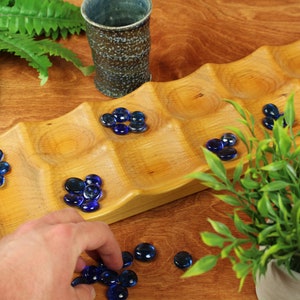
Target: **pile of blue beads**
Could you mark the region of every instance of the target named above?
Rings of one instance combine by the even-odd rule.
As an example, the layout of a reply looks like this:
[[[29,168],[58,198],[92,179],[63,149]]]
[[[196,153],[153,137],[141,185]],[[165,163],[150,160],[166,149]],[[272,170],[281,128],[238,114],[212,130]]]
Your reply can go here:
[[[269,103],[265,105],[264,105],[262,110],[265,116],[262,120],[262,123],[267,129],[272,130],[274,125],[274,121],[278,119],[279,117],[283,116],[283,113],[280,113],[278,108],[275,104]],[[283,121],[283,126],[286,126],[286,124],[284,120]]]
[[[112,113],[107,113],[103,114],[100,118],[100,123],[104,126],[112,129],[113,132],[118,135],[125,135],[131,132],[136,133],[141,133],[146,131],[148,127],[145,121],[146,118],[143,112],[139,111],[135,111],[131,113],[130,111],[123,107],[120,107],[115,109]]]
[[[237,150],[232,146],[236,145],[237,141],[237,137],[232,133],[226,133],[221,136],[221,138],[214,138],[209,140],[206,144],[206,148],[217,155],[221,160],[226,161],[231,160],[237,157]]]
[[[9,163],[8,163],[5,161],[3,161],[4,155],[3,151],[1,149],[0,151],[0,187],[2,187],[5,183],[5,176],[10,170],[11,169]]]
[[[89,174],[91,175],[86,176],[85,180],[76,177],[72,177],[67,179],[64,186],[66,191],[68,192],[64,197],[64,201],[67,205],[80,208],[83,212],[94,212],[100,208],[99,200],[103,197],[102,183],[102,179],[98,175],[94,174]]]
[[[100,259],[98,265],[94,265],[86,266],[82,271],[79,277],[77,277],[70,283],[73,287],[79,284],[90,284],[99,283],[107,286],[107,290],[106,295],[108,300],[120,300],[118,299],[126,300],[129,294],[128,292],[128,288],[136,286],[138,282],[138,277],[136,273],[132,270],[128,269],[133,263],[134,259],[144,262],[150,262],[155,258],[156,254],[156,248],[152,244],[148,243],[141,243],[135,247],[134,251],[134,255],[127,251],[122,251],[123,265],[122,271],[118,272],[108,269]]]

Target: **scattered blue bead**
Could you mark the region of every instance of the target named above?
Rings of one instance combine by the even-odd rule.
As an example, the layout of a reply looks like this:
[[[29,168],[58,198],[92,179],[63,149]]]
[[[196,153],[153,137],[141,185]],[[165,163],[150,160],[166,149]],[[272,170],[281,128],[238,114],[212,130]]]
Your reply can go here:
[[[85,200],[83,196],[81,195],[69,193],[64,196],[64,201],[67,205],[72,206],[78,206],[82,205],[82,204],[84,201]]]
[[[89,284],[88,280],[87,279],[87,278],[80,276],[75,278],[74,278],[71,283],[71,286],[74,287],[80,284]]]
[[[221,140],[223,143],[225,147],[230,146],[234,146],[237,142],[237,137],[232,133],[226,133],[222,135]]]
[[[139,111],[136,111],[132,112],[130,119],[130,122],[133,123],[144,123],[145,121],[145,116],[143,112]]]
[[[2,150],[0,148],[0,161],[2,161],[4,157],[4,154]]]
[[[95,174],[89,174],[91,175],[87,175],[85,179],[85,183],[88,185],[92,184],[96,184],[96,185],[100,186],[102,185],[102,181],[101,177]]]
[[[94,184],[90,184],[85,186],[83,193],[84,198],[90,200],[99,200],[102,196],[102,190],[99,186],[99,185]]]
[[[130,252],[126,251],[123,251],[122,254],[123,264],[123,268],[125,268],[131,266],[133,262],[134,257],[133,256]]]
[[[280,113],[276,105],[271,103],[264,105],[262,110],[266,117],[269,117],[274,119],[278,119],[278,118],[280,115]]]
[[[193,260],[191,254],[185,251],[179,251],[174,257],[174,263],[177,267],[181,269],[185,269],[191,266],[193,262]]]
[[[107,291],[107,296],[108,300],[121,300],[119,299],[126,300],[128,297],[128,290],[127,288],[122,286],[123,285],[112,285],[114,286],[110,286]]]
[[[97,267],[93,265],[89,266],[86,266],[81,272],[81,276],[85,278],[87,283],[90,284],[92,284],[98,281],[100,277],[99,271]]]
[[[112,127],[114,133],[118,134],[119,135],[125,135],[129,133],[129,128],[126,124],[120,123],[118,123]]]
[[[144,123],[130,123],[128,126],[130,131],[136,133],[140,133],[145,132],[148,128],[146,124]]]
[[[141,244],[137,245],[134,251],[134,256],[137,260],[145,262],[147,262],[151,261],[155,258],[156,254],[156,249],[153,244],[147,243],[139,243]]]
[[[130,113],[127,109],[123,107],[119,107],[114,110],[112,114],[115,118],[117,122],[125,122],[129,120],[130,118]]]
[[[103,272],[102,272],[99,278],[99,281],[105,285],[110,286],[114,285],[119,283],[119,274],[116,272],[112,270],[107,270]]]
[[[5,183],[5,177],[0,175],[0,187],[2,187]]]
[[[65,183],[65,188],[69,193],[82,194],[86,184],[85,183],[84,181],[79,178],[73,177],[69,178],[68,178]]]
[[[88,201],[84,201],[80,206],[81,210],[85,212],[89,212],[88,213],[97,211],[100,207],[100,205],[98,201],[96,200],[86,200]]]
[[[119,276],[119,282],[122,286],[127,287],[131,287],[136,286],[138,281],[138,277],[136,273],[134,271],[130,270],[124,270]]]
[[[214,138],[210,140],[206,143],[206,148],[212,152],[216,153],[218,152],[224,148],[224,144],[221,139],[215,138]]]
[[[235,148],[231,147],[225,147],[225,148],[218,152],[217,154],[220,159],[224,161],[226,161],[234,159],[237,157],[237,150]]]
[[[102,115],[100,119],[101,124],[106,127],[113,127],[116,123],[117,122],[115,117],[111,114],[110,113],[106,113]]]
[[[267,129],[272,130],[274,126],[274,119],[270,117],[265,117],[264,119],[263,117],[262,123]]]
[[[2,176],[9,172],[10,171],[10,167],[9,163],[8,163],[4,161],[0,161],[0,176]]]

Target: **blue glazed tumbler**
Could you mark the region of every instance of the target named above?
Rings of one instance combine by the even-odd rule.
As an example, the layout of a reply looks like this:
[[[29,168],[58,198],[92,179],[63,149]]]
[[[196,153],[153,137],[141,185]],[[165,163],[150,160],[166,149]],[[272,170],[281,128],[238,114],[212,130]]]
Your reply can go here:
[[[152,7],[151,0],[84,0],[81,6],[81,13],[86,22],[86,34],[91,50],[96,72],[94,80],[96,88],[101,92],[109,97],[118,98],[123,96],[133,91],[143,84],[151,79],[149,67],[149,58],[151,43],[149,24]]]

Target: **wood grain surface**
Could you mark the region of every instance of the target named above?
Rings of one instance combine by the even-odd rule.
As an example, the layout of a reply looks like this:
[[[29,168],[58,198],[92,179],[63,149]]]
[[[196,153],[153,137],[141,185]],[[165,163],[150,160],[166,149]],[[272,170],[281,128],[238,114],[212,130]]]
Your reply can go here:
[[[150,62],[153,81],[160,82],[172,81],[187,76],[206,63],[222,64],[238,60],[248,55],[263,45],[284,45],[300,40],[300,1],[264,0],[260,1],[194,0],[175,0],[171,1],[153,0],[153,12],[151,18],[151,27],[152,45]],[[129,290],[131,299],[143,299],[147,300],[164,299],[214,299],[235,300],[243,298],[249,300],[256,299],[253,283],[249,277],[242,292],[238,293],[238,282],[234,275],[228,262],[223,262],[207,275],[189,279],[180,279],[181,271],[173,266],[173,257],[177,251],[188,250],[196,259],[214,250],[204,246],[199,239],[199,232],[209,229],[206,219],[210,217],[224,222],[231,226],[227,216],[228,208],[213,197],[211,190],[207,190],[110,225],[121,245],[122,249],[132,251],[137,244],[144,241],[153,243],[158,248],[158,255],[155,261],[149,264],[135,262],[132,268],[139,274],[139,285]],[[113,101],[94,89],[93,76],[84,77],[71,64],[57,58],[52,58],[53,66],[50,70],[50,80],[41,88],[36,71],[27,66],[26,62],[9,54],[1,53],[0,58],[0,134],[5,132],[20,122],[45,121],[64,115],[86,101]],[[92,62],[85,34],[60,42],[76,52],[83,61],[88,64]],[[97,299],[104,299],[105,288],[97,284]],[[74,4],[80,5],[82,1],[72,0]],[[13,219],[13,210],[8,212]],[[30,197],[25,190],[24,197]]]

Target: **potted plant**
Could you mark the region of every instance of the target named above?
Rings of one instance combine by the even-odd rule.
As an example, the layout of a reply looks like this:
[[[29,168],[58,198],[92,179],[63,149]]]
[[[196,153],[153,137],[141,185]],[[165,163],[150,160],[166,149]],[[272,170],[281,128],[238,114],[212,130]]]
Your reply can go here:
[[[216,197],[228,204],[232,209],[231,217],[236,234],[226,225],[218,221],[209,219],[214,232],[201,232],[202,241],[207,245],[213,247],[217,247],[221,250],[215,255],[211,254],[203,257],[184,273],[183,278],[202,274],[207,272],[213,268],[220,259],[229,259],[236,275],[240,280],[240,289],[242,288],[245,278],[251,274],[256,282],[257,295],[260,300],[279,299],[300,299],[300,281],[296,281],[300,270],[300,148],[296,140],[300,136],[300,132],[294,133],[293,126],[295,119],[294,94],[290,94],[286,102],[284,112],[274,123],[272,131],[264,129],[262,139],[256,133],[255,120],[252,114],[236,102],[229,100],[224,100],[232,104],[241,117],[240,121],[247,127],[247,135],[239,128],[231,128],[241,142],[247,149],[246,154],[237,164],[229,177],[226,168],[226,162],[221,161],[218,156],[203,147],[205,158],[210,170],[209,172],[197,172],[189,176],[200,180],[206,186],[216,191]],[[262,286],[266,285],[274,270],[280,274],[275,276],[280,283],[271,284],[273,288],[262,292]],[[298,291],[297,296],[289,294],[293,284],[297,285]],[[282,288],[283,298],[277,290],[275,297],[272,293],[278,285]],[[292,281],[289,285],[288,291],[283,291],[284,280]]]

